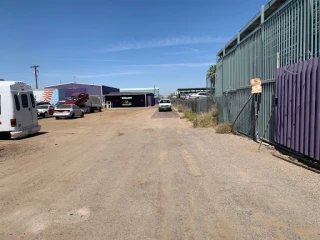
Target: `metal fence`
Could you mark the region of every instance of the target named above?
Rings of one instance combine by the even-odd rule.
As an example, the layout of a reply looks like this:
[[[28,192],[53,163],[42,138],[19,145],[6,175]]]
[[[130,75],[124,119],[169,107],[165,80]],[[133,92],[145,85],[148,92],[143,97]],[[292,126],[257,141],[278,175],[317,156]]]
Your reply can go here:
[[[255,114],[255,105],[258,99],[253,98],[250,94],[250,89],[241,89],[243,90],[231,91],[216,99],[216,105],[219,113],[218,118],[218,122],[229,122],[233,124],[233,131],[246,135],[251,138],[254,138],[256,133],[255,132],[256,119]]]
[[[247,26],[238,33],[237,37],[233,38],[218,54],[216,81],[215,86],[215,97],[220,115],[219,120],[225,122],[234,122],[234,129],[247,135],[250,137],[254,136],[268,142],[274,142],[274,101],[276,74],[277,65],[282,67],[319,56],[319,51],[320,37],[319,33],[320,25],[320,0],[287,0],[279,5],[271,7],[264,12],[263,7],[260,16],[258,13],[253,20],[249,22]],[[250,79],[260,77],[263,81],[263,92],[257,97],[251,97],[250,86]],[[269,5],[274,3],[278,4],[282,1],[270,1]],[[251,98],[252,103],[246,105],[247,101]],[[276,9],[273,13],[269,14],[272,9]],[[255,29],[251,28],[255,23]],[[263,17],[266,12],[266,18]]]
[[[175,99],[173,103],[177,106],[178,105],[180,105],[186,108],[191,110],[193,112],[199,114],[209,112],[212,107],[215,103],[215,101],[211,98],[205,98],[207,99],[197,100],[189,100]]]

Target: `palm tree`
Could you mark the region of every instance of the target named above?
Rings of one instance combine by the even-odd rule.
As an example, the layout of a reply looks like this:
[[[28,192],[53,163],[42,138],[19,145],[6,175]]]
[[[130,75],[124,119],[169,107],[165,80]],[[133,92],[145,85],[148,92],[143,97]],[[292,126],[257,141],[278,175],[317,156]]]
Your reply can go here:
[[[211,65],[208,70],[206,75],[207,79],[210,79],[211,85],[212,86],[214,86],[215,82],[216,70],[216,65]]]

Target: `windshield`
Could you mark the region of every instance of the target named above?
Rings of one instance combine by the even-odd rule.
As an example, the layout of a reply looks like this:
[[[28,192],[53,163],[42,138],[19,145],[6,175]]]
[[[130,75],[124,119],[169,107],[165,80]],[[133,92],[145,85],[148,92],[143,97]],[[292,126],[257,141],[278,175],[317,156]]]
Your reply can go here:
[[[160,103],[170,103],[170,100],[160,100]]]
[[[72,105],[60,105],[59,108],[62,109],[67,109],[72,108]]]
[[[47,105],[42,105],[37,107],[39,109],[48,109],[49,106]]]
[[[69,97],[65,100],[74,101],[78,99],[78,98],[74,96],[70,96],[72,97]]]

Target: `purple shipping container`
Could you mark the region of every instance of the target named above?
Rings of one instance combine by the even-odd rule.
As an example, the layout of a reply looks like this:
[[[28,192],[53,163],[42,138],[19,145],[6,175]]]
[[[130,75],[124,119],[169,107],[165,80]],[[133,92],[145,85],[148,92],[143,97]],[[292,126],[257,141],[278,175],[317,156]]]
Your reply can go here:
[[[277,69],[276,88],[276,93],[275,95],[277,103],[275,109],[275,141],[281,145],[314,159],[320,160],[320,73],[319,69],[320,65],[320,58],[315,58],[307,61],[301,62],[281,68]]]

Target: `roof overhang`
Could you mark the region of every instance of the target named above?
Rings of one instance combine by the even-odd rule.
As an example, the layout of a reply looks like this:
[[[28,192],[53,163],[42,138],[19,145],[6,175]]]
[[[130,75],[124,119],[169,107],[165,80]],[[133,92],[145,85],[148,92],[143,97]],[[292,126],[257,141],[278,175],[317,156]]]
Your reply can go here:
[[[261,24],[261,14],[263,13],[265,21],[268,17],[269,17],[278,9],[288,0],[270,0],[269,3],[262,7],[262,10],[257,14],[240,30],[238,34],[231,39],[225,46],[224,48],[220,50],[217,54],[220,57],[227,53],[237,45],[239,40],[241,41],[241,40],[245,38],[252,32],[258,28]]]

